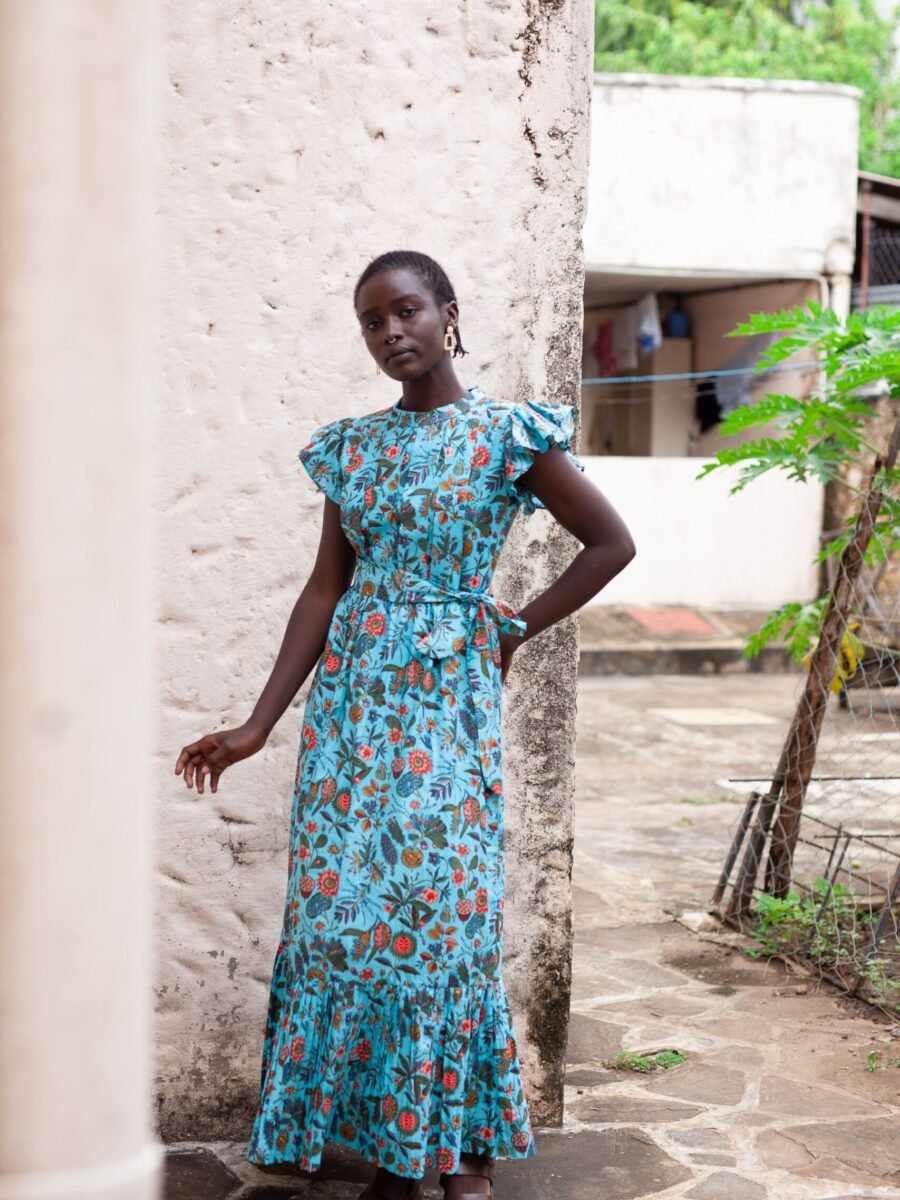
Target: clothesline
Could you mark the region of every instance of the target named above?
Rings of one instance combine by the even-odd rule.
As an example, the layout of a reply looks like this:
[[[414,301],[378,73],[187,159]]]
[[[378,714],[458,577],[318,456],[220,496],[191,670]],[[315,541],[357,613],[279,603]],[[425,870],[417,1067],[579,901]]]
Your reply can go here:
[[[598,385],[666,382],[670,382],[752,375],[756,372],[754,367],[744,368],[723,369],[699,372],[630,376],[609,376],[594,378],[582,378],[581,385]],[[819,363],[800,363],[798,364],[783,364],[766,368],[766,374],[800,370],[820,370]]]

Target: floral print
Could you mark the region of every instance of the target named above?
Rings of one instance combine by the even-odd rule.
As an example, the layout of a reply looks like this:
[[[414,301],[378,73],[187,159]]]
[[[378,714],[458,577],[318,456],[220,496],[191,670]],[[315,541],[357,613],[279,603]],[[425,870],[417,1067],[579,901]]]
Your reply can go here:
[[[317,487],[340,506],[342,528],[358,555],[354,578],[336,606],[304,711],[294,786],[285,915],[273,971],[263,1053],[261,1095],[247,1156],[255,1163],[291,1162],[310,1172],[319,1169],[325,1142],[340,1142],[399,1175],[420,1178],[428,1167],[453,1172],[463,1151],[520,1159],[536,1152],[501,965],[504,894],[504,838],[499,631],[523,631],[526,623],[489,591],[491,578],[515,515],[545,507],[518,480],[539,454],[556,444],[583,470],[570,445],[575,417],[572,408],[493,399],[477,386],[454,402],[424,414],[395,405],[362,417],[340,419],[317,428],[298,456]]]

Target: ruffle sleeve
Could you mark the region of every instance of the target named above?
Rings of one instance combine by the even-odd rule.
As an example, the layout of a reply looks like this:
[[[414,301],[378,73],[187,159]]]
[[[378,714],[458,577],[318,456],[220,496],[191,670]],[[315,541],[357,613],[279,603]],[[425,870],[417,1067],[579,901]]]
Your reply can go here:
[[[570,405],[551,405],[535,401],[524,401],[511,408],[506,434],[505,457],[505,470],[510,493],[520,505],[527,516],[546,505],[524,486],[516,483],[520,476],[532,466],[537,456],[555,445],[565,450],[570,461],[581,471],[585,470],[584,464],[571,449],[571,441],[574,434],[575,408]]]
[[[335,502],[340,505],[343,479],[343,450],[344,420],[339,420],[322,425],[314,431],[308,443],[299,452],[298,456],[301,463],[318,489]]]

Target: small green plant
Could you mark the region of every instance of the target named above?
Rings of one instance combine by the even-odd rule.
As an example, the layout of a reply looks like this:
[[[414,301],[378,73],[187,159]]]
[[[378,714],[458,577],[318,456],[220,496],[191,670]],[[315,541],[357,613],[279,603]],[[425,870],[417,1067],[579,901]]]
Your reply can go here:
[[[806,894],[793,890],[783,899],[764,893],[758,899],[755,913],[756,923],[748,932],[758,945],[744,950],[749,957],[764,958],[779,955],[809,959],[816,965],[852,982],[857,975],[866,984],[861,993],[870,1003],[900,1011],[900,974],[895,957],[871,956],[874,915],[867,907],[858,906],[853,890],[818,877]]]
[[[867,1056],[865,1067],[866,1071],[872,1073],[878,1068],[882,1055],[882,1051],[870,1051]],[[900,1067],[900,1057],[888,1057],[881,1065],[881,1069],[885,1069],[889,1067]]]
[[[684,1053],[676,1049],[668,1049],[651,1054],[643,1054],[633,1051],[622,1051],[615,1058],[604,1063],[607,1068],[642,1073],[650,1072],[660,1069],[669,1069],[686,1061],[687,1057]]]

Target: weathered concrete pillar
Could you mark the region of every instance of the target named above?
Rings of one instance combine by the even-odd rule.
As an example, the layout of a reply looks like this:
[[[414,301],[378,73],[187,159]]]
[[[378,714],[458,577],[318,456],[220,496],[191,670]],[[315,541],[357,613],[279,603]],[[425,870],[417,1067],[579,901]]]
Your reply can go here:
[[[291,789],[307,682],[260,755],[225,772],[216,795],[195,796],[171,770],[179,749],[205,731],[245,721],[273,663],[288,615],[314,561],[323,503],[296,460],[313,427],[341,415],[361,415],[397,401],[400,387],[376,375],[352,312],[353,284],[370,259],[389,249],[420,249],[443,263],[459,296],[461,337],[470,355],[455,364],[462,383],[502,397],[578,403],[583,281],[582,242],[589,136],[593,6],[586,0],[493,0],[426,5],[368,7],[362,20],[358,0],[310,6],[277,0],[237,0],[223,18],[221,0],[167,1],[164,33],[168,66],[162,239],[169,253],[164,337],[166,453],[158,500],[165,572],[160,591],[163,716],[158,784],[162,805],[160,872],[163,959],[159,988],[161,1126],[166,1138],[244,1138],[255,1107],[269,978],[283,915]],[[558,1119],[568,991],[571,837],[574,782],[575,620],[569,619],[524,648],[507,684],[508,840],[505,970],[537,1123]],[[548,584],[574,547],[538,513],[514,528],[496,594],[520,604]]]
[[[1,0],[0,22],[0,556],[0,963],[0,1199],[147,1200],[157,1195],[159,1153],[151,1132],[148,1098],[151,988],[149,770],[153,718],[148,477],[151,322],[148,266],[155,152],[148,100],[153,65],[152,6],[121,1]]]

